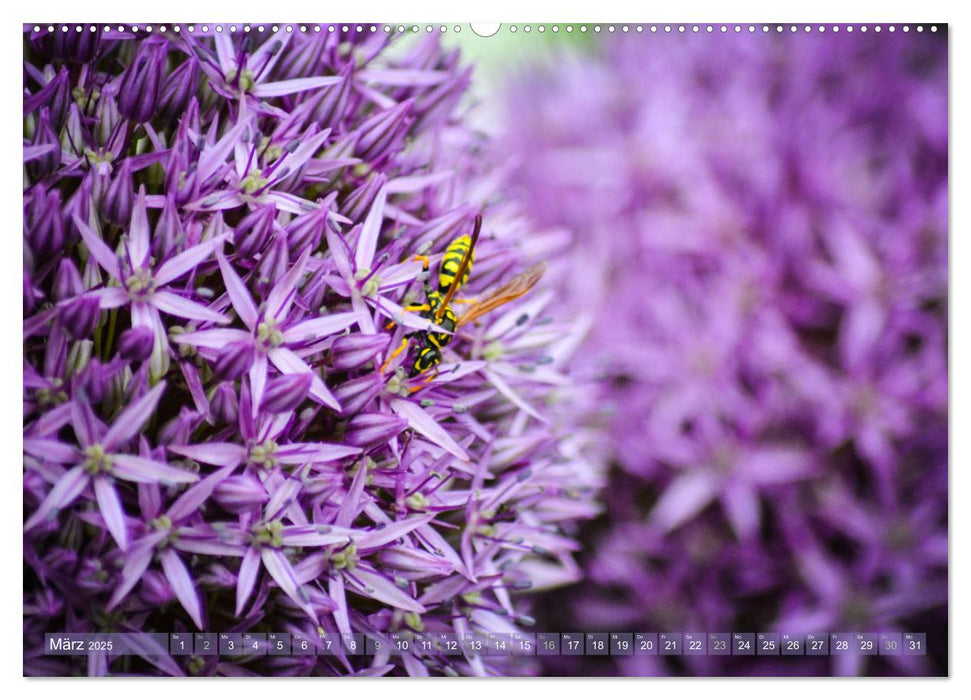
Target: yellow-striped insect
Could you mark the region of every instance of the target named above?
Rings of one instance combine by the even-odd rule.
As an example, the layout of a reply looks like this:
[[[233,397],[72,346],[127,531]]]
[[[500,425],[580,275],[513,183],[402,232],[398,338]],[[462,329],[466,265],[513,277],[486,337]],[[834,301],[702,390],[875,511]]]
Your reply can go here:
[[[391,361],[407,348],[411,338],[417,341],[410,376],[415,376],[435,367],[442,361],[442,349],[452,341],[455,331],[462,326],[472,322],[491,311],[526,294],[539,280],[545,270],[545,264],[535,265],[479,300],[461,300],[470,306],[461,316],[457,316],[451,306],[455,293],[469,280],[475,255],[475,246],[481,229],[482,217],[477,214],[472,234],[459,236],[448,247],[440,265],[437,290],[426,285],[426,304],[405,307],[406,311],[419,312],[422,317],[432,321],[446,332],[430,330],[408,334],[382,367],[382,372]],[[426,272],[430,263],[426,256],[415,256],[423,261]]]

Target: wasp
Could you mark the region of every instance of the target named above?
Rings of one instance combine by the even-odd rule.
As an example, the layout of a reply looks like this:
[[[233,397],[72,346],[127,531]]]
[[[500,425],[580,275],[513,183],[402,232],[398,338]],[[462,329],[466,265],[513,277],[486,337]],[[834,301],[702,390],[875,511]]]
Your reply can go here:
[[[476,215],[472,235],[461,235],[451,242],[446,250],[439,268],[437,290],[425,282],[425,303],[406,306],[405,311],[416,312],[439,327],[442,331],[428,329],[407,334],[399,346],[382,365],[382,373],[392,360],[406,350],[411,341],[416,341],[410,376],[414,377],[436,367],[443,360],[442,349],[451,342],[459,328],[476,320],[487,313],[526,294],[538,283],[545,270],[545,263],[534,265],[480,299],[459,299],[454,296],[470,277],[475,257],[475,246],[482,227],[482,216]],[[457,315],[451,305],[453,301],[469,305],[463,314]],[[412,258],[423,262],[423,271],[428,272],[430,264],[428,256],[417,255]]]

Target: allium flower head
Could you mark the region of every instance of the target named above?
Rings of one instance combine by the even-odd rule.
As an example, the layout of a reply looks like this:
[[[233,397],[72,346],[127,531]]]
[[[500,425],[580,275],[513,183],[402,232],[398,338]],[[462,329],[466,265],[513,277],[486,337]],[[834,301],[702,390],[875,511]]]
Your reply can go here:
[[[934,36],[827,33],[785,36],[610,36],[594,54],[559,54],[555,69],[536,70],[513,87],[505,148],[521,155],[514,178],[528,197],[528,211],[542,223],[571,230],[576,253],[571,282],[560,290],[596,321],[580,354],[587,374],[608,382],[601,395],[615,469],[606,495],[608,517],[588,533],[585,568],[591,579],[566,607],[560,594],[553,605],[572,629],[631,630],[946,631],[946,513],[947,375],[946,365],[947,175],[946,43]],[[688,673],[826,673],[826,661],[684,657]],[[833,657],[838,673],[941,672],[926,659]],[[584,671],[650,674],[674,671],[662,658],[620,657],[615,666],[593,660]]]
[[[457,110],[470,75],[432,36],[392,50],[384,32],[174,33],[84,32],[82,38],[26,28],[24,82],[24,332],[25,666],[25,673],[301,674],[494,673],[509,660],[476,657],[326,657],[226,659],[166,656],[146,647],[141,658],[93,657],[86,670],[42,655],[43,631],[264,631],[322,633],[513,632],[532,623],[523,593],[577,580],[573,521],[593,516],[598,475],[582,434],[571,430],[569,355],[581,330],[544,287],[456,331],[436,372],[409,377],[413,351],[390,357],[403,338],[433,323],[407,307],[423,299],[426,274],[414,254],[426,254],[436,266],[447,245],[482,212],[486,221],[467,295],[477,296],[540,259],[556,260],[563,250],[557,237],[526,238],[527,224],[502,194],[498,171]]]

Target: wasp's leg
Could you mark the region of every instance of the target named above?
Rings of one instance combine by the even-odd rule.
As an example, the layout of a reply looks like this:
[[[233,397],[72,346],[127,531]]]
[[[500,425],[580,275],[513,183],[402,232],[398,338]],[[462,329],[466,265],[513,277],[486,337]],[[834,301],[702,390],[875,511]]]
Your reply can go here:
[[[423,270],[428,272],[430,265],[430,259],[428,255],[417,254],[412,257],[412,261],[421,261],[423,265]]]
[[[400,344],[386,360],[381,366],[380,371],[383,374],[386,370],[389,364],[407,348],[410,339],[406,335],[402,340]]]
[[[423,312],[430,311],[430,305],[426,303],[427,304],[414,304],[402,307],[402,310],[408,312]],[[384,327],[385,330],[392,330],[396,324],[393,320],[387,323]]]
[[[474,298],[453,298],[450,303],[460,304],[464,304],[468,305],[478,303],[478,299],[473,297]]]
[[[439,375],[438,367],[436,365],[427,375],[426,377],[422,378],[421,382],[415,386],[409,387],[408,389],[409,393],[414,393],[424,388],[428,384],[438,377]]]

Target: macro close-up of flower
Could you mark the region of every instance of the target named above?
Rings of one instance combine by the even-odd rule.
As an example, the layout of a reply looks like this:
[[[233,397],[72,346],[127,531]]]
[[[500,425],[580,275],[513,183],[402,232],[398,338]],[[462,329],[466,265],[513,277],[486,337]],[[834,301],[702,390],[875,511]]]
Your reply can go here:
[[[31,24],[22,26],[23,676],[945,676],[949,675],[948,25],[729,25],[690,25],[495,25],[492,35],[459,25],[309,24]],[[774,654],[713,647],[715,634],[772,641]],[[678,636],[672,653],[630,644],[659,633]],[[61,653],[63,639],[97,640],[84,654]],[[827,639],[827,651],[811,654],[807,639]],[[839,654],[842,634],[862,646]]]
[[[554,280],[562,238],[518,236],[527,225],[504,194],[481,136],[463,124],[460,113],[471,72],[433,36],[402,45],[373,25],[348,34],[325,26],[314,32],[268,31],[110,30],[84,24],[75,31],[24,32],[24,671],[25,675],[119,674],[206,675],[492,675],[514,665],[531,672],[532,660],[438,655],[177,656],[151,648],[151,632],[285,632],[304,635],[511,634],[531,626],[529,596],[577,580],[575,523],[595,515],[599,473],[567,405],[583,405],[569,378],[569,357],[580,329],[543,285],[490,311],[475,302],[542,260]],[[44,655],[44,632],[146,632],[143,653],[69,658]],[[428,303],[446,271],[442,258],[452,240],[471,233],[481,215],[481,233],[452,317],[430,313]],[[421,373],[417,362],[431,348],[438,363]]]

